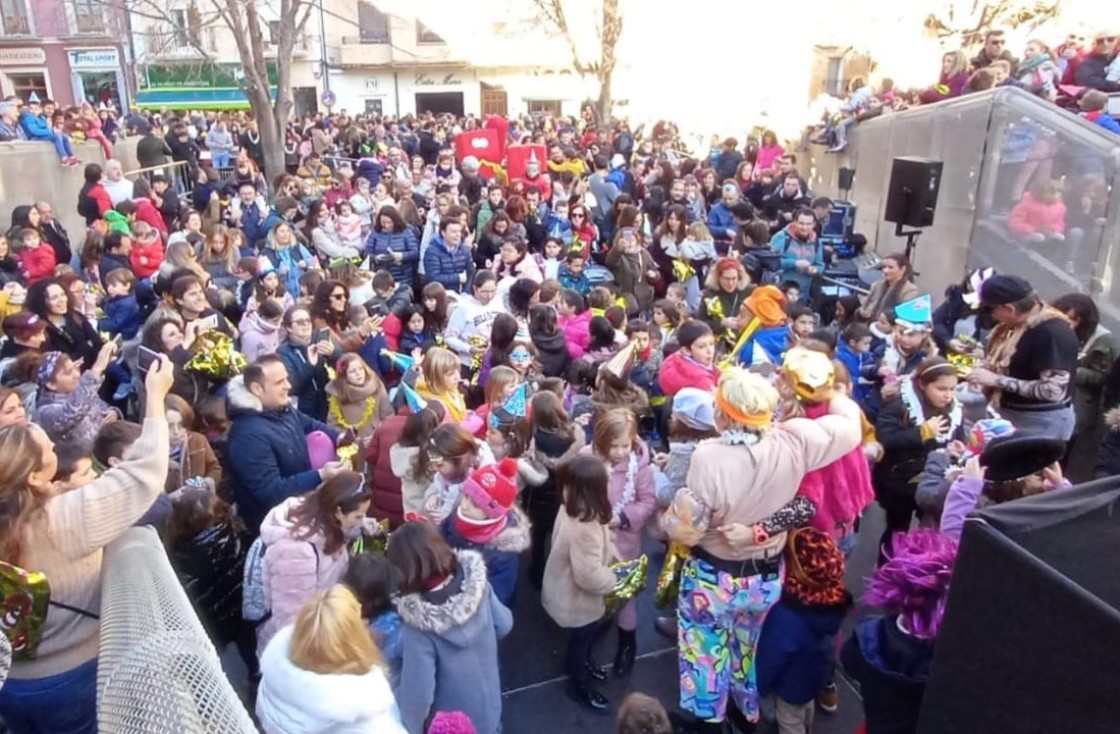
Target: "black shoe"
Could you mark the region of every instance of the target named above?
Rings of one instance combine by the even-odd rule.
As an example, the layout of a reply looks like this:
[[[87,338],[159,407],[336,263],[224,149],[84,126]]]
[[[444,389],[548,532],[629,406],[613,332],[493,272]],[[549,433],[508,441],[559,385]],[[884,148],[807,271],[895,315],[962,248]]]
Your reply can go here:
[[[636,652],[636,632],[632,630],[625,630],[618,628],[619,640],[619,645],[615,656],[613,672],[616,677],[624,677],[630,674],[635,664]]]
[[[608,671],[606,666],[601,666],[589,660],[586,664],[586,668],[588,675],[592,680],[601,682],[607,680],[608,676]]]
[[[589,684],[582,684],[574,682],[569,682],[567,689],[567,695],[574,700],[596,713],[603,714],[608,714],[610,705],[608,699]]]

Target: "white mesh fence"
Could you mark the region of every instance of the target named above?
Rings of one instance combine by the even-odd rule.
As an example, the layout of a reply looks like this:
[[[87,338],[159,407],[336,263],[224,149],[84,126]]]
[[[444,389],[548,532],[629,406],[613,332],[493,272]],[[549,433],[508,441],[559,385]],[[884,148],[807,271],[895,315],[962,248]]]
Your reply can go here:
[[[100,734],[255,734],[257,730],[225,676],[217,654],[170,565],[156,532],[149,528],[133,528],[106,549],[103,567],[100,649],[98,671],[98,721]]]

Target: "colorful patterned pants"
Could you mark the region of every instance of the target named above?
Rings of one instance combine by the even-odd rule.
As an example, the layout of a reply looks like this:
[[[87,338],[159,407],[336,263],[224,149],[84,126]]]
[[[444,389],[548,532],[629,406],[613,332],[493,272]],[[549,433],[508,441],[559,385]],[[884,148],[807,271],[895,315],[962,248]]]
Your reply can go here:
[[[678,604],[678,634],[681,707],[701,720],[721,721],[725,718],[729,696],[733,697],[734,705],[752,722],[759,719],[759,703],[754,656],[764,619],[781,594],[782,573],[738,578],[717,571],[704,561],[692,557],[684,566]]]

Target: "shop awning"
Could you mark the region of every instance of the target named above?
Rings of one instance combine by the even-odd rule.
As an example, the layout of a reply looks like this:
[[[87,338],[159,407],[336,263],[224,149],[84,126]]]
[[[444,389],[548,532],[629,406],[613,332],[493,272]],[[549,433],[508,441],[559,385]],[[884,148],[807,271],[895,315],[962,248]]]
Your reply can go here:
[[[212,110],[249,109],[249,103],[243,91],[239,88],[195,88],[170,87],[142,89],[138,92],[135,103],[137,107],[149,109],[192,110]],[[271,91],[272,100],[276,98],[277,91],[274,87]]]

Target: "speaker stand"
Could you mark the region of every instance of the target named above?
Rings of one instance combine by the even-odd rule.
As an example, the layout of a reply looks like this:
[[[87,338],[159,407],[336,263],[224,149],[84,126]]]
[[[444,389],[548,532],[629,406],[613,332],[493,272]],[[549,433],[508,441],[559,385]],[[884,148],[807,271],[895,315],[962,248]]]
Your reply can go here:
[[[918,238],[922,233],[923,229],[910,230],[904,231],[902,223],[896,223],[895,237],[906,237],[907,240],[905,250],[905,254],[913,270],[913,253],[916,248]],[[915,270],[913,275],[919,275]]]

